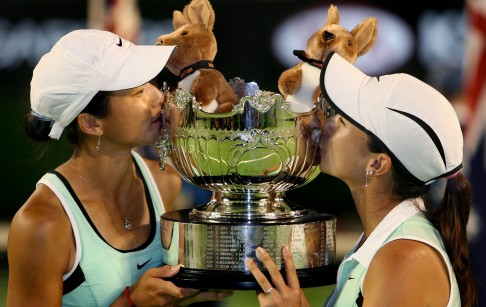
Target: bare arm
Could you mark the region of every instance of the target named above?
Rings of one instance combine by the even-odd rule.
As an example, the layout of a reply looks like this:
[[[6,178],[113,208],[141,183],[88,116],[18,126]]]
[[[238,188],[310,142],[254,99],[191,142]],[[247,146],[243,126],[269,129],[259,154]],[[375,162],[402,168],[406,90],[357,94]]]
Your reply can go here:
[[[7,295],[7,306],[61,306],[63,283],[63,275],[74,262],[74,241],[69,220],[57,198],[46,186],[40,185],[13,218],[8,239],[8,249],[9,277]]]
[[[447,270],[438,252],[429,245],[417,241],[400,239],[386,244],[374,256],[366,274],[363,285],[364,306],[446,306],[449,298],[450,288]]]

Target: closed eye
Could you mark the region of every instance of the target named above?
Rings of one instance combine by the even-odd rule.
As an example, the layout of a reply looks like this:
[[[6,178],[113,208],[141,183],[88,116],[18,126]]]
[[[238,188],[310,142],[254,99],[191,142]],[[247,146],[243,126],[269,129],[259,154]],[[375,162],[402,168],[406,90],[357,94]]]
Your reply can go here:
[[[135,95],[139,96],[143,95],[143,94],[145,91],[145,86],[143,85],[141,86],[139,86],[136,91],[135,94]]]
[[[344,126],[346,126],[347,122],[346,124],[346,121],[343,116],[342,116],[338,114],[337,113],[336,117],[339,123],[343,125]]]

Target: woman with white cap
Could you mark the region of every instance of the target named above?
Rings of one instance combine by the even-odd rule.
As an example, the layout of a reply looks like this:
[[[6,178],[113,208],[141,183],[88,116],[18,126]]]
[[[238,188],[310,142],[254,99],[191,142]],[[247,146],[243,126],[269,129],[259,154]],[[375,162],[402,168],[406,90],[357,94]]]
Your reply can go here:
[[[349,186],[364,232],[340,264],[335,288],[325,306],[477,306],[477,296],[474,278],[468,263],[468,245],[466,227],[472,202],[471,188],[467,179],[461,174],[463,137],[457,116],[446,98],[430,86],[408,74],[396,74],[373,77],[367,76],[336,53],[331,53],[325,60],[320,79],[322,92],[325,99],[326,130],[321,140],[321,170],[342,180]],[[291,254],[285,245],[281,250],[285,261],[286,283],[269,255],[259,247],[257,253],[270,275],[270,280],[259,270],[254,260],[248,258],[247,265],[264,291],[257,291],[261,306],[279,306],[283,301],[288,306],[304,306],[308,303],[300,289]]]
[[[9,278],[6,306],[169,306],[186,305],[196,301],[219,300],[231,295],[231,291],[203,291],[178,287],[166,279],[178,273],[180,266],[163,266],[160,232],[160,215],[171,209],[181,186],[181,179],[170,166],[161,171],[157,162],[144,159],[132,150],[137,146],[154,144],[159,136],[162,123],[161,108],[164,96],[152,82],[162,70],[175,46],[138,46],[112,33],[98,30],[76,30],[62,37],[39,62],[34,70],[31,85],[31,111],[25,119],[27,134],[36,141],[58,140],[64,130],[68,140],[74,145],[74,152],[70,159],[42,177],[33,193],[12,220],[8,241]]]

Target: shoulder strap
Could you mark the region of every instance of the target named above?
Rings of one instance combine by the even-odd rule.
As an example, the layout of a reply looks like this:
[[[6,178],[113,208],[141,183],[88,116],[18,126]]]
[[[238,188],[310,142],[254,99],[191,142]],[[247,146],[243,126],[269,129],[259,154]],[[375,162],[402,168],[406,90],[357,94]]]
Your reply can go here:
[[[71,194],[61,179],[57,176],[58,172],[52,171],[43,176],[37,183],[37,185],[42,184],[48,187],[57,197],[61,203],[70,221],[73,233],[75,240],[76,248],[75,261],[72,270],[63,276],[63,280],[65,280],[72,275],[76,268],[79,264],[81,256],[81,247],[79,231],[77,223],[74,214],[80,214],[79,209],[76,203]]]
[[[148,187],[149,192],[151,197],[153,201],[156,212],[159,216],[164,213],[165,213],[165,209],[160,193],[150,169],[144,160],[141,155],[134,151],[132,151],[132,155]]]

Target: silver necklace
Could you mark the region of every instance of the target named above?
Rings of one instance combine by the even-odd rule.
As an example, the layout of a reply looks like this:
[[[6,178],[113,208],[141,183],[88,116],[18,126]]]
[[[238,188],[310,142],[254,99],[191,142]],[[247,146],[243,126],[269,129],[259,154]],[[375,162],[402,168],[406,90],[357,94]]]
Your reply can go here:
[[[103,201],[103,197],[102,197],[98,195],[94,195],[87,189],[84,181],[84,177],[77,171],[71,159],[69,162],[69,164],[72,169],[77,175],[80,179],[84,189],[88,194],[97,199],[101,201]],[[133,226],[131,222],[129,221],[128,216],[125,215],[124,220],[124,228],[128,230],[131,230]],[[116,208],[117,207],[119,215],[121,215],[121,213],[115,203]]]

